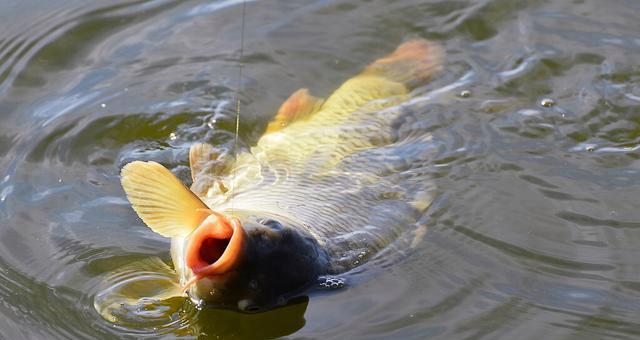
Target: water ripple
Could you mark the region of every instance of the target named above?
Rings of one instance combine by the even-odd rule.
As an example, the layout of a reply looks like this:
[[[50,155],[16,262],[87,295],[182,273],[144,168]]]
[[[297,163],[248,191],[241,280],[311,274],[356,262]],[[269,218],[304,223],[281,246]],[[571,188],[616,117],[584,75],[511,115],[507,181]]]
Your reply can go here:
[[[366,265],[346,274],[349,287],[337,293],[318,292],[286,308],[251,316],[224,310],[201,308],[180,297],[165,301],[124,296],[128,286],[147,296],[151,287],[171,286],[172,277],[158,270],[122,270],[143,259],[158,258],[168,264],[168,240],[150,232],[129,206],[119,184],[119,168],[133,159],[161,161],[188,183],[188,146],[195,141],[207,141],[228,152],[233,140],[241,4],[239,0],[181,2],[156,0],[118,2],[7,2],[0,5],[4,25],[0,39],[0,329],[6,338],[242,338],[294,336],[304,338],[534,338],[542,328],[548,338],[632,339],[637,337],[640,287],[636,248],[640,239],[638,207],[640,124],[640,74],[634,57],[639,48],[636,2],[485,0],[481,1],[395,2],[303,1],[299,3],[248,1],[240,137],[243,148],[256,140],[283,100],[297,88],[308,87],[316,96],[326,96],[349,76],[405,39],[417,36],[439,41],[448,53],[442,73],[431,84],[415,90],[410,103],[378,114],[398,116],[396,136],[408,136],[417,142],[399,148],[401,155],[385,150],[362,152],[380,161],[372,165],[355,156],[343,164],[353,171],[369,166],[386,173],[402,170],[403,178],[419,185],[426,176],[435,181],[434,201],[418,222],[428,233],[407,234]],[[287,169],[277,168],[267,175],[282,179]],[[380,214],[399,213],[387,207]],[[427,158],[430,167],[416,166]]]

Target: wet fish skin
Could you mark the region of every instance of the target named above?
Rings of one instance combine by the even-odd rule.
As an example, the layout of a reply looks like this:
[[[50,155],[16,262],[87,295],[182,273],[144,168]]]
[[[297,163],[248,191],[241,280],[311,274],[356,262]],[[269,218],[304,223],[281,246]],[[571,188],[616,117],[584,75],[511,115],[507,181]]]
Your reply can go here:
[[[238,308],[247,312],[257,312],[281,305],[314,283],[319,276],[328,273],[330,266],[329,255],[312,236],[305,233],[298,227],[280,217],[258,217],[248,212],[235,211],[236,216],[241,216],[246,234],[246,240],[242,254],[234,270],[217,277],[204,277],[195,284],[192,293],[211,305]]]
[[[409,90],[427,81],[439,69],[442,57],[441,49],[433,43],[418,39],[403,43],[391,54],[374,62],[358,75],[348,80],[325,100],[311,96],[307,90],[296,91],[282,106],[262,137],[250,150],[225,159],[209,144],[196,144],[189,150],[193,184],[190,191],[166,169],[155,162],[132,162],[122,169],[122,183],[133,208],[150,228],[161,235],[172,238],[171,254],[180,283],[192,299],[248,311],[263,310],[280,304],[304,290],[321,275],[340,273],[359,265],[369,256],[382,250],[415,224],[431,200],[428,181],[419,176],[429,157],[430,135],[415,135],[399,138],[393,124],[403,115],[402,110],[390,110],[410,98]],[[405,160],[398,160],[394,152],[404,147]]]

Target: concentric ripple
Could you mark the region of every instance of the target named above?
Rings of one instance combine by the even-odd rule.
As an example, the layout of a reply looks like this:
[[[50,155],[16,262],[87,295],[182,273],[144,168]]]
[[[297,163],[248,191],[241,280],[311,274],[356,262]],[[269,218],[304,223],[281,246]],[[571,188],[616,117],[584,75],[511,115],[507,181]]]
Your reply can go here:
[[[46,1],[6,1],[0,4],[0,284],[0,339],[204,338],[270,338],[288,336],[304,338],[518,339],[525,338],[635,339],[640,335],[639,201],[640,94],[638,1],[514,1],[510,0],[358,2],[352,1],[247,1],[243,79],[238,83],[242,1]],[[134,159],[159,161],[189,184],[188,146],[197,140],[212,143],[224,153],[230,151],[234,140],[236,91],[241,86],[241,148],[253,145],[284,98],[303,86],[322,98],[372,60],[394,49],[401,41],[417,36],[440,42],[448,54],[442,73],[405,106],[397,133],[422,141],[408,147],[362,154],[379,156],[376,171],[402,171],[405,181],[434,180],[433,203],[419,221],[421,234],[405,234],[378,256],[361,255],[368,264],[344,275],[345,289],[317,292],[272,312],[250,315],[203,307],[171,294],[177,283],[169,268],[169,241],[151,232],[133,213],[119,184],[119,168]],[[355,156],[345,167],[355,171],[367,165]],[[414,165],[429,156],[428,166]]]

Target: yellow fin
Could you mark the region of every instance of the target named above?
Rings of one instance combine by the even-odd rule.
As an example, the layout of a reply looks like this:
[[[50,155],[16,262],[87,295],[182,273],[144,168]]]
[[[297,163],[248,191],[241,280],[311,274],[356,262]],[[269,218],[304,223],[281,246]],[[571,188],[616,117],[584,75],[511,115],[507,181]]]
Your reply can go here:
[[[200,196],[207,196],[212,186],[217,185],[219,193],[226,193],[228,190],[222,179],[223,175],[228,172],[232,159],[210,144],[206,143],[197,143],[190,146],[189,155],[191,174],[193,183],[190,190]]]
[[[303,88],[296,91],[282,104],[273,120],[267,125],[266,133],[275,132],[295,121],[303,120],[309,117],[320,109],[324,101],[324,99],[311,96],[307,89]]]
[[[378,59],[364,70],[362,74],[380,76],[396,82],[402,83],[411,88],[417,87],[428,80],[435,73],[440,70],[444,54],[440,46],[432,42],[422,39],[415,39],[403,43],[397,47],[395,51],[385,57]]]
[[[124,166],[121,172],[121,183],[133,208],[146,225],[155,232],[166,237],[186,236],[198,226],[206,216],[202,209],[209,209],[205,204],[165,167],[155,162],[147,162],[135,161]]]
[[[423,39],[414,39],[401,44],[397,47],[395,51],[382,58],[378,59],[367,67],[359,74],[343,83],[323,104],[323,112],[329,112],[323,118],[330,120],[338,120],[366,106],[368,111],[376,111],[388,106],[397,104],[399,100],[407,100],[406,95],[413,89],[425,83],[440,69],[444,54],[441,47],[437,44]],[[388,99],[382,102],[374,102],[380,99]]]

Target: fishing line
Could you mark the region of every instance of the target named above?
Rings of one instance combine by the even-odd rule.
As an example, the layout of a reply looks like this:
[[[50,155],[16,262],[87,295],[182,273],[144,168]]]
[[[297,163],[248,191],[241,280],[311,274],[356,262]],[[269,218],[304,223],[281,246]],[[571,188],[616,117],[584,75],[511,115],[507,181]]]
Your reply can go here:
[[[240,98],[242,87],[243,67],[244,65],[243,61],[245,28],[246,8],[246,0],[243,0],[242,7],[241,32],[240,41],[240,51],[238,73],[238,80],[236,88],[236,114],[235,135],[233,149],[233,155],[237,160],[240,119],[241,102]],[[233,168],[232,180],[230,184],[231,209],[232,213],[234,211],[235,183],[237,172],[237,167],[235,164]]]

